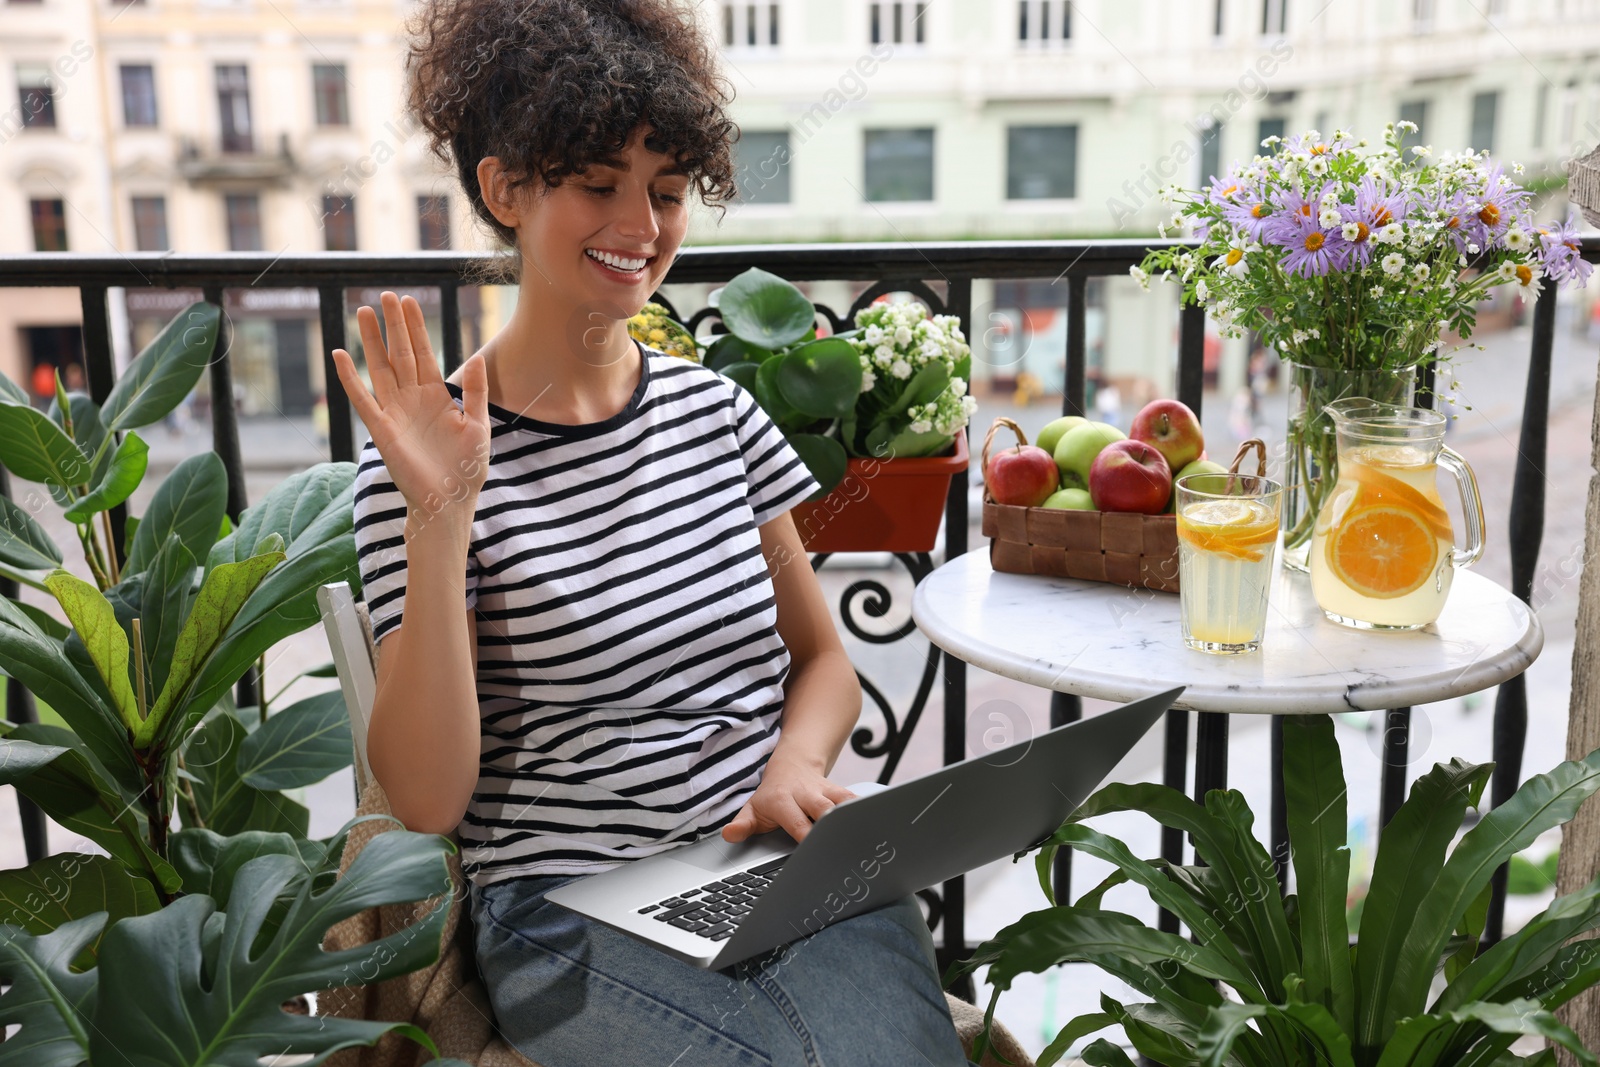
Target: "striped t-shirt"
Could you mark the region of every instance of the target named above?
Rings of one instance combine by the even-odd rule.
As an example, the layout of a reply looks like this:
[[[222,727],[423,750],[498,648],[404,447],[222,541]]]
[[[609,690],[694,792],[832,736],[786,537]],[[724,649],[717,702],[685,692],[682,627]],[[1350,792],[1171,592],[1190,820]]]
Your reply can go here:
[[[594,873],[720,832],[753,793],[777,738],[790,657],[776,629],[776,604],[757,528],[818,490],[818,483],[749,392],[715,371],[642,345],[639,385],[622,411],[600,423],[548,424],[490,404],[493,458],[476,506],[468,558],[465,606],[476,610],[481,756],[477,786],[458,830],[464,871],[479,886],[528,875]],[[378,640],[401,625],[406,587],[405,503],[370,440],[361,452],[355,499],[355,531],[366,600]]]

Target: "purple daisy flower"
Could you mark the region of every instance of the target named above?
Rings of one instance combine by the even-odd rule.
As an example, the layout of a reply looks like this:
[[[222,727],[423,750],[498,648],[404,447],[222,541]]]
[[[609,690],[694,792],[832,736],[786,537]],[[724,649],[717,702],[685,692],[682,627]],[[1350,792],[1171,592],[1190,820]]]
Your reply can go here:
[[[1478,208],[1473,223],[1480,247],[1486,248],[1494,240],[1499,238],[1522,211],[1526,197],[1520,188],[1505,177],[1503,167],[1497,163],[1490,168],[1483,192],[1477,198]]]
[[[1251,190],[1251,194],[1247,200],[1226,203],[1223,209],[1223,215],[1226,220],[1254,240],[1262,241],[1264,227],[1274,214],[1275,210],[1271,202],[1262,197],[1259,190]]]
[[[1540,246],[1540,254],[1545,274],[1558,283],[1576,282],[1579,286],[1585,285],[1593,267],[1581,256],[1581,242],[1577,229],[1567,221],[1545,227],[1539,227],[1535,230]]]
[[[1305,201],[1296,194],[1291,194],[1284,199],[1298,201],[1286,203],[1284,209],[1274,216],[1274,222],[1267,230],[1267,239],[1289,251],[1279,264],[1285,272],[1306,277],[1326,275],[1330,270],[1345,268],[1349,264],[1350,248],[1337,229],[1327,230],[1320,225],[1315,206]]]
[[[1346,224],[1355,228],[1354,235],[1342,234],[1351,249],[1351,254],[1364,266],[1371,261],[1374,243],[1372,239],[1383,227],[1402,220],[1407,212],[1404,197],[1390,192],[1388,184],[1368,175],[1358,188],[1354,204],[1339,204],[1339,211]]]
[[[1481,210],[1481,204],[1474,208],[1475,202],[1464,193],[1459,191],[1447,197],[1441,197],[1434,209],[1443,228],[1455,244],[1458,252],[1465,253],[1469,243],[1477,245],[1481,251],[1481,224],[1477,217],[1477,210]]]

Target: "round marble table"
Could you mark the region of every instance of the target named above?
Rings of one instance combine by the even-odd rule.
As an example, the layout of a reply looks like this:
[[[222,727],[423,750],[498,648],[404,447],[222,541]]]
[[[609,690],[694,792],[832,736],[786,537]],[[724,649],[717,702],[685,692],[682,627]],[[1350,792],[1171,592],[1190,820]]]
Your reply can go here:
[[[1259,653],[1220,657],[1187,649],[1180,640],[1178,595],[1081,580],[993,572],[986,544],[940,566],[916,586],[911,613],[918,627],[939,648],[986,671],[1064,693],[1125,703],[1181,685],[1187,687],[1173,707],[1209,712],[1283,714],[1381,710],[1446,699],[1492,687],[1526,670],[1543,648],[1543,632],[1535,614],[1509,591],[1470,570],[1456,572],[1442,617],[1420,631],[1364,632],[1329,621],[1314,602],[1306,576],[1279,568],[1270,597],[1267,629]]]

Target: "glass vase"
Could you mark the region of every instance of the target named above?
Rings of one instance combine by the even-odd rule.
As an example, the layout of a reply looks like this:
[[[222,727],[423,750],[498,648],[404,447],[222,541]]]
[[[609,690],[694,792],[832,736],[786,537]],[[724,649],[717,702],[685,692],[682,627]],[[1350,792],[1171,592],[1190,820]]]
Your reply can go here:
[[[1366,397],[1380,402],[1406,406],[1412,404],[1417,368],[1389,369],[1354,369],[1317,367],[1285,361],[1289,372],[1288,416],[1282,481],[1286,484],[1281,514],[1284,566],[1306,573],[1312,534],[1320,507],[1338,478],[1337,448],[1333,422],[1325,410],[1327,404],[1350,397]]]

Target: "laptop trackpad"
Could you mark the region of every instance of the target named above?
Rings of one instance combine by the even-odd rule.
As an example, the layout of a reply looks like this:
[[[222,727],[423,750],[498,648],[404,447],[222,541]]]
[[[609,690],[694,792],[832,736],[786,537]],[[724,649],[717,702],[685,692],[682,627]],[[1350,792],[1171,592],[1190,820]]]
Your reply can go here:
[[[797,845],[788,832],[780,828],[750,837],[740,842],[730,842],[723,838],[720,828],[711,835],[691,844],[667,853],[671,858],[713,873],[720,873],[731,867],[790,853]]]

